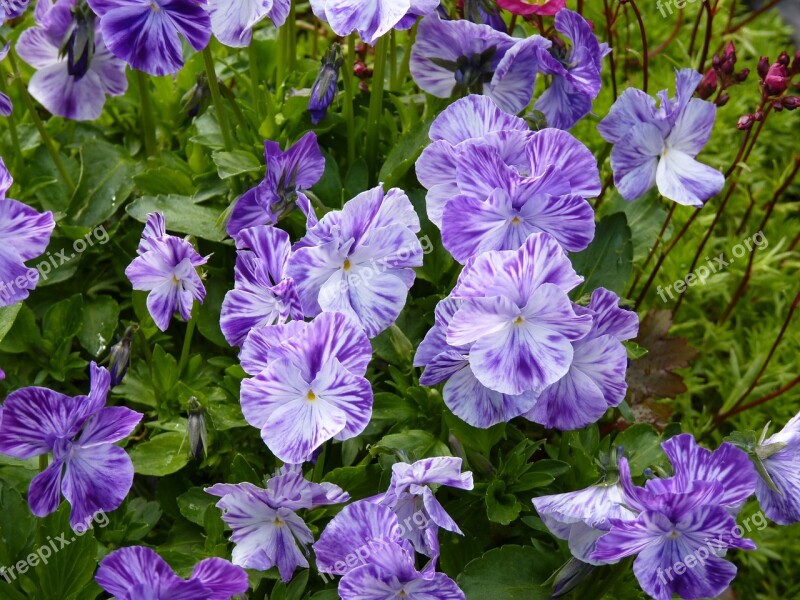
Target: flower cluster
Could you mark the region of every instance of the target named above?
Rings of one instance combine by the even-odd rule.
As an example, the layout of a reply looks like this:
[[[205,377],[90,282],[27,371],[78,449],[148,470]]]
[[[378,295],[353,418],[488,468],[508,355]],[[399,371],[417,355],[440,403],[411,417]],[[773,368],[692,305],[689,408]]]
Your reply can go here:
[[[461,533],[457,525],[438,502],[429,486],[435,484],[468,490],[473,488],[472,473],[461,473],[461,458],[439,457],[419,461],[413,464],[395,463],[388,492],[382,495],[350,504],[329,523],[314,546],[319,572],[341,575],[338,592],[343,600],[366,598],[389,600],[401,597],[416,600],[435,598],[442,600],[464,600],[465,596],[452,579],[441,573],[434,572],[439,553],[438,531],[440,527],[456,533]],[[420,572],[415,568],[414,550],[431,557],[431,561]]]

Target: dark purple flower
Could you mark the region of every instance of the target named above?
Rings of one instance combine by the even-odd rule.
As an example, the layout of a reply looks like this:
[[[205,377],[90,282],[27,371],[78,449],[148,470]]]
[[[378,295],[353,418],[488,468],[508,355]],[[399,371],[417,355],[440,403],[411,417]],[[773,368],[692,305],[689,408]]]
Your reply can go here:
[[[514,38],[487,25],[473,23],[463,20],[454,21],[441,19],[438,15],[431,15],[421,21],[411,55],[410,69],[415,81],[424,91],[438,97],[445,98],[473,93],[484,94],[492,98],[499,107],[510,113],[519,113],[530,103],[539,66],[539,57],[551,43],[537,34],[526,39]]]
[[[240,346],[252,328],[285,323],[289,320],[303,320],[303,314],[293,280],[286,276],[286,267],[291,251],[289,236],[286,232],[271,226],[258,226],[242,230],[236,237],[237,257],[234,273],[235,280],[234,289],[227,293],[222,305],[220,320],[220,327],[228,343],[234,346]]]
[[[117,549],[102,560],[95,578],[98,584],[117,600],[228,600],[234,596],[246,592],[249,588],[247,573],[242,569],[221,558],[209,558],[197,563],[188,581],[178,577],[167,563],[152,549],[142,546],[132,546]]]
[[[26,267],[25,262],[40,256],[47,248],[55,223],[51,212],[40,213],[20,202],[10,199],[4,196],[14,181],[0,157],[0,238],[3,242],[0,246],[0,307],[14,304],[27,298],[31,290],[36,287],[39,277],[38,270]]]
[[[782,430],[763,441],[756,452],[766,455],[761,461],[772,482],[778,491],[773,490],[762,478],[758,479],[755,493],[762,508],[769,519],[781,525],[789,525],[800,521],[800,470],[798,466],[800,459],[800,413],[788,422]],[[769,452],[773,449],[778,451]]]
[[[90,7],[101,19],[102,34],[106,45],[115,56],[125,61],[133,68],[155,75],[167,75],[179,71],[184,63],[183,59],[182,38],[186,39],[195,50],[200,51],[206,47],[211,38],[211,21],[204,3],[198,0],[87,0]]]
[[[343,60],[341,46],[337,43],[333,43],[322,59],[322,66],[312,87],[309,102],[309,110],[313,124],[317,124],[326,116],[328,109],[332,103],[338,88],[338,79]]]
[[[241,196],[234,206],[227,228],[228,233],[232,238],[243,229],[260,225],[274,224],[297,204],[308,215],[310,211],[310,201],[303,193],[319,181],[325,171],[325,159],[321,152],[314,132],[309,132],[286,151],[281,151],[280,146],[277,142],[265,141],[264,145],[267,170],[265,179],[258,185]]]
[[[150,292],[147,299],[147,307],[155,323],[161,331],[166,331],[173,315],[178,311],[184,320],[190,320],[194,299],[202,303],[205,297],[205,288],[196,268],[207,263],[207,257],[202,257],[188,241],[166,233],[164,216],[159,213],[148,214],[148,218],[138,250],[139,255],[128,267],[125,272],[135,290]]]
[[[49,453],[53,453],[53,462],[31,481],[28,499],[33,514],[40,517],[47,516],[59,507],[62,493],[71,505],[70,523],[73,529],[85,526],[97,512],[116,510],[125,498],[133,482],[133,465],[125,450],[113,444],[129,435],[144,415],[127,408],[105,406],[110,384],[110,376],[107,370],[92,363],[90,392],[88,396],[69,397],[46,388],[32,387],[17,390],[8,396],[3,406],[3,418],[0,424],[0,452],[19,459],[26,459]]]
[[[308,568],[308,562],[298,546],[313,543],[313,536],[303,520],[295,513],[299,510],[346,502],[350,496],[337,486],[329,483],[317,484],[304,479],[299,465],[285,465],[277,474],[266,482],[266,490],[250,483],[232,484],[217,484],[205,490],[208,494],[222,497],[216,506],[223,510],[222,518],[233,530],[232,541],[236,543],[232,556],[233,563],[245,568],[265,571],[277,565],[283,581],[290,581],[297,566]]]
[[[555,29],[570,41],[571,46],[568,51],[563,43],[553,43],[549,48],[541,51],[539,70],[544,74],[552,76],[551,86],[536,100],[535,107],[545,115],[548,126],[560,129],[569,129],[582,118],[591,111],[593,100],[598,96],[601,86],[602,59],[610,50],[607,44],[600,44],[587,21],[579,13],[563,8],[555,17]]]

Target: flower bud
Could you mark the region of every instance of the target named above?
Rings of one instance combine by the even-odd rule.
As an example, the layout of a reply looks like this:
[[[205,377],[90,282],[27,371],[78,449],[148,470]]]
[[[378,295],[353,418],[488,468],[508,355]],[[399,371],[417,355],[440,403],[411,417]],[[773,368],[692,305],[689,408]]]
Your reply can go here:
[[[717,107],[722,107],[726,105],[730,99],[730,98],[729,94],[725,93],[721,93],[723,94],[720,94],[715,103]]]
[[[800,73],[800,51],[799,49],[796,53],[792,63],[791,73],[794,75]]]
[[[187,432],[189,440],[190,455],[196,460],[200,460],[202,455],[207,456],[208,443],[206,423],[203,408],[194,396],[189,401],[189,414]]]
[[[697,89],[697,93],[700,98],[705,100],[712,96],[716,90],[718,85],[718,81],[716,71],[713,69],[709,69],[705,74]]]
[[[115,387],[121,383],[125,376],[129,367],[130,361],[131,348],[133,341],[133,337],[140,327],[134,323],[127,328],[123,336],[118,343],[111,347],[109,354],[109,370],[111,378],[111,387]]]
[[[737,128],[742,131],[749,130],[752,126],[755,121],[755,116],[752,114],[748,114],[740,117],[737,124]]]
[[[372,69],[368,67],[365,63],[361,61],[357,61],[354,66],[354,73],[357,78],[363,79],[371,76],[373,71]]]
[[[800,107],[800,96],[787,96],[782,98],[781,102],[784,108],[788,110],[793,110]]]
[[[777,61],[770,67],[764,80],[764,92],[768,97],[781,95],[788,88],[789,82],[789,77],[786,66]]]
[[[757,71],[760,78],[763,79],[766,77],[770,66],[769,59],[766,57],[761,57],[758,63],[757,67]]]
[[[734,77],[737,83],[743,83],[748,77],[750,72],[750,68],[745,68],[740,71],[741,72],[736,73]]]
[[[322,59],[322,65],[312,88],[308,109],[311,114],[312,123],[316,125],[325,117],[338,89],[338,81],[339,71],[343,62],[343,57],[341,47],[338,43],[333,43]]]
[[[779,56],[776,62],[781,65],[787,67],[789,66],[791,59],[787,52],[783,51]]]

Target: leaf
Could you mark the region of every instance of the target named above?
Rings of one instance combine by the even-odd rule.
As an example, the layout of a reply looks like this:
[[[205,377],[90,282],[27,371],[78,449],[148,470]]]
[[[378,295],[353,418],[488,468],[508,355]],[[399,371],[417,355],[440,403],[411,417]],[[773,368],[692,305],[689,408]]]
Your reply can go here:
[[[375,355],[389,363],[407,372],[412,368],[412,364],[414,352],[414,347],[402,331],[395,323],[372,340],[372,344]]]
[[[504,546],[489,551],[481,557],[470,562],[458,577],[457,582],[468,600],[550,600],[551,590],[542,586],[559,566],[558,557],[553,554],[544,554],[530,547],[514,546]]]
[[[429,457],[446,456],[452,455],[445,444],[428,432],[423,430],[409,430],[402,433],[392,434],[386,436],[379,441],[375,446],[378,448],[404,452],[411,461]]]
[[[507,492],[506,485],[502,479],[495,479],[487,488],[485,500],[487,508],[487,515],[490,521],[498,523],[502,525],[507,525],[514,521],[519,516],[522,506],[514,494]]]
[[[336,208],[341,207],[344,200],[342,196],[343,188],[338,165],[334,157],[324,150],[321,150],[325,159],[325,168],[321,179],[310,189],[327,207]]]
[[[0,565],[12,565],[28,554],[26,552],[33,542],[35,529],[37,521],[31,513],[27,503],[18,492],[5,482],[0,480],[0,520]],[[5,585],[0,581],[0,586]]]
[[[585,250],[570,255],[573,266],[577,272],[585,278],[584,282],[571,293],[574,299],[589,294],[599,287],[604,287],[621,295],[632,273],[633,248],[630,228],[623,213],[616,213],[601,219],[597,226],[595,238]]]
[[[658,194],[653,190],[644,197],[634,202],[630,202],[623,199],[616,190],[613,190],[608,201],[604,202],[598,214],[604,216],[616,213],[624,213],[632,233],[633,254],[635,262],[640,262],[648,255],[656,240],[666,218],[667,210]]]
[[[190,521],[200,526],[204,526],[206,515],[208,508],[217,502],[218,498],[207,493],[201,487],[193,487],[177,498],[178,507],[182,515]]]
[[[380,485],[382,469],[377,465],[373,464],[371,465],[364,465],[338,468],[329,472],[324,476],[323,481],[337,485],[350,494],[352,501],[359,500],[376,494],[380,492]]]
[[[214,242],[222,241],[227,235],[220,221],[221,211],[196,204],[194,198],[186,196],[170,195],[160,195],[158,196],[144,196],[129,204],[126,208],[128,214],[142,223],[147,222],[147,213],[160,212],[164,214],[169,230],[191,235]]]
[[[655,431],[651,425],[644,423],[636,423],[616,436],[613,443],[615,447],[622,446],[625,454],[629,461],[631,472],[635,475],[642,473],[645,469],[664,461],[665,456],[661,448],[661,436]]]
[[[431,121],[426,121],[420,123],[415,127],[396,144],[389,153],[379,173],[379,181],[383,182],[385,189],[389,189],[398,183],[416,161],[426,146],[430,143],[429,132]]]
[[[60,344],[72,338],[81,331],[83,322],[83,301],[80,293],[52,305],[45,314],[42,325],[42,330],[46,339],[56,344]]]
[[[108,296],[99,296],[88,300],[84,304],[84,318],[82,328],[78,335],[81,346],[96,358],[108,348],[118,324],[120,309],[118,303],[112,298]]]
[[[264,167],[260,159],[252,154],[241,150],[235,150],[230,152],[222,151],[214,152],[211,157],[218,168],[219,178],[224,179],[247,173],[257,173],[263,171]]]
[[[4,307],[0,307],[0,343],[4,339],[6,335],[11,329],[19,312],[23,305],[21,302],[20,302],[13,305]]]
[[[134,471],[140,475],[165,476],[176,472],[183,468],[189,461],[189,452],[184,433],[170,432],[157,435],[150,440],[134,447],[129,453],[134,465]]]
[[[471,426],[460,419],[447,410],[445,413],[445,420],[451,433],[466,447],[480,452],[487,457],[495,444],[505,437],[505,423],[500,423],[485,429],[478,428]]]

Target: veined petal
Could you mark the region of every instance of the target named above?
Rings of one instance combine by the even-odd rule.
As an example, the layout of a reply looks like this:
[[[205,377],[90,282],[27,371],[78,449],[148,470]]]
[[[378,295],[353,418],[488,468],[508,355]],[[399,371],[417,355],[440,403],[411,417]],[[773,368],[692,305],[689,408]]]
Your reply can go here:
[[[470,139],[481,138],[490,133],[508,130],[514,130],[522,132],[529,132],[529,127],[523,119],[503,112],[490,97],[479,95],[471,95],[454,102],[438,115],[430,127],[429,134],[432,141],[443,140],[453,145]]]
[[[725,184],[725,177],[720,171],[697,161],[687,154],[677,149],[668,147],[658,164],[656,179],[659,191],[666,197],[681,204],[698,207],[703,206],[704,202],[720,192]]]

